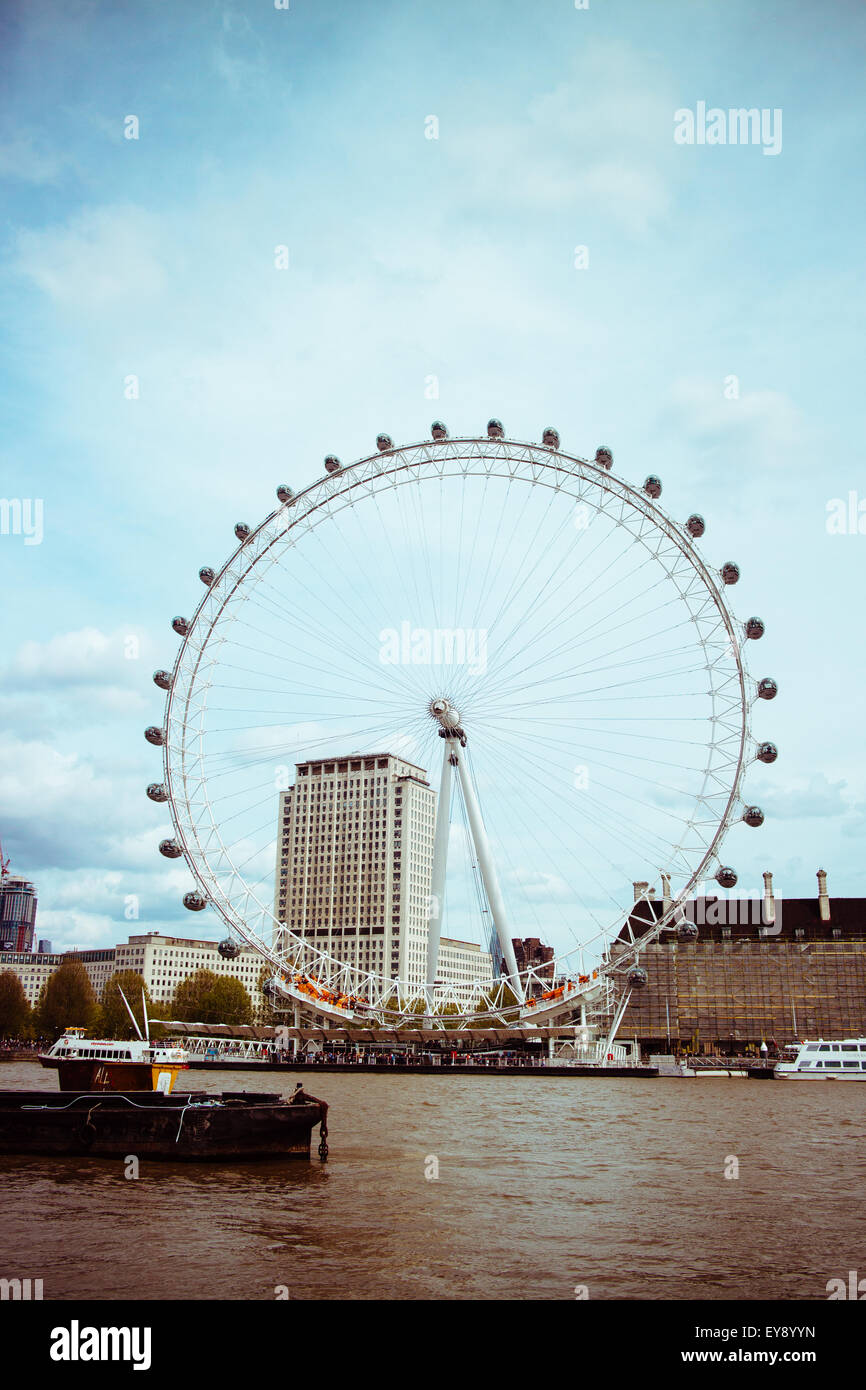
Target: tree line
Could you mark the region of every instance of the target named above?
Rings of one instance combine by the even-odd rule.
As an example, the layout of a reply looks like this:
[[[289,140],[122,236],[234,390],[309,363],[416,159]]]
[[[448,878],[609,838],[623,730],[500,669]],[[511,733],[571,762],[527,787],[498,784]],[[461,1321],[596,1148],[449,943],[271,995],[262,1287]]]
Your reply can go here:
[[[106,983],[98,1000],[85,966],[77,960],[62,963],[44,982],[35,1006],[31,1008],[18,975],[11,970],[0,972],[0,1038],[31,1039],[35,1037],[55,1039],[69,1026],[83,1027],[93,1036],[125,1039],[136,1034],[120,993],[122,989],[141,1027],[143,991],[149,1019],[154,1022],[153,1036],[165,1031],[159,1020],[207,1023],[246,1024],[253,1022],[253,1006],[249,993],[241,981],[202,969],[180,981],[169,1001],[153,1001],[140,973],[130,970],[116,972]]]

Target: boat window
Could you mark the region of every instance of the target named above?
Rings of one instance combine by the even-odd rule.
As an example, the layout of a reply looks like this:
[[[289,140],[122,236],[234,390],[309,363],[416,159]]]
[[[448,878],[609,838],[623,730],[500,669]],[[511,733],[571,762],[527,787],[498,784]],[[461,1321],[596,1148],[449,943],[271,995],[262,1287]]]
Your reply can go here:
[[[819,1050],[818,1045],[816,1044],[808,1044],[805,1051],[811,1052],[815,1052]]]
[[[841,1044],[841,1052],[856,1052],[858,1049],[856,1044]]]
[[[852,1068],[859,1069],[859,1063],[855,1061],[846,1061],[843,1063],[843,1067],[850,1069]]]
[[[824,1063],[820,1061],[816,1061],[813,1065],[817,1068],[822,1068]]]
[[[829,1044],[824,1044],[819,1047],[819,1051],[823,1053],[831,1051],[831,1048]]]
[[[840,1061],[835,1059],[826,1061],[826,1067],[831,1068],[837,1068],[842,1065]]]

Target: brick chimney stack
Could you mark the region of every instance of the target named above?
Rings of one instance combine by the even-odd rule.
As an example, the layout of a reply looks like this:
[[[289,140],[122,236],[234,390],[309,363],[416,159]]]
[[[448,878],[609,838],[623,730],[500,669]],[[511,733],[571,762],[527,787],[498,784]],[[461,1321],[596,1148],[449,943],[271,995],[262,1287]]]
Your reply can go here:
[[[667,911],[671,904],[671,897],[670,878],[668,874],[661,873],[663,911]]]
[[[636,881],[633,883],[634,895],[634,899],[635,903],[648,896],[649,884],[647,881]]]
[[[764,887],[764,893],[762,913],[763,921],[763,925],[770,925],[775,923],[775,903],[773,889],[773,873],[768,871],[763,873]]]
[[[831,921],[830,902],[827,887],[827,872],[820,868],[817,872],[818,884],[818,895],[819,915],[821,922],[827,922]]]

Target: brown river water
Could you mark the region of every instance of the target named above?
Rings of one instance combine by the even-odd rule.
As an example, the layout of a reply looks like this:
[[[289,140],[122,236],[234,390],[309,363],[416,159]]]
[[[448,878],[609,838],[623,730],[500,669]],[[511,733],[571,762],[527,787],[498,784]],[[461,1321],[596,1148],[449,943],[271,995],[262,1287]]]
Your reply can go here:
[[[0,1277],[42,1278],[45,1299],[274,1299],[283,1288],[291,1299],[574,1299],[583,1286],[591,1299],[827,1299],[827,1280],[866,1270],[866,1084],[756,1082],[743,1079],[626,1079],[306,1074],[306,1088],[330,1102],[330,1158],[305,1160],[222,1165],[142,1162],[137,1181],[115,1160],[0,1156]],[[291,1092],[299,1074],[190,1071],[181,1089]],[[56,1077],[26,1062],[1,1067],[2,1089],[56,1089]]]

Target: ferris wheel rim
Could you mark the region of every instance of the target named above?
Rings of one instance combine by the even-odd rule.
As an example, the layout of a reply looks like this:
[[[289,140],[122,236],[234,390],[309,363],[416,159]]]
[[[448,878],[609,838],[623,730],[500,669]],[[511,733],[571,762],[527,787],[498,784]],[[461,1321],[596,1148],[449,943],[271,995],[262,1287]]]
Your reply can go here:
[[[211,639],[228,606],[271,548],[310,515],[326,508],[327,504],[370,483],[403,473],[402,484],[432,474],[426,463],[467,463],[459,471],[466,477],[482,459],[491,464],[517,462],[542,471],[537,476],[521,480],[539,486],[545,471],[588,482],[605,494],[631,507],[668,537],[698,576],[727,632],[738,680],[738,745],[727,801],[706,850],[688,883],[638,942],[633,940],[607,969],[610,974],[621,973],[625,957],[632,959],[671,922],[687,893],[716,858],[741,792],[749,733],[749,702],[746,691],[747,671],[742,638],[717,580],[691,539],[651,497],[599,464],[550,446],[509,439],[463,436],[392,447],[318,478],[272,512],[242,540],[212,579],[187,625],[174,662],[166,706],[163,761],[169,807],[182,852],[197,884],[225,922],[272,964],[284,969],[285,963],[247,924],[238,922],[239,913],[221,889],[202,849],[200,858],[189,841],[181,806],[191,807],[188,795],[179,796],[172,758],[172,730],[181,727],[182,743],[190,722],[174,710],[180,696],[178,677],[188,654],[196,648],[194,637],[204,629],[204,639],[198,641],[196,658],[185,684],[185,712],[189,708],[197,677]],[[346,964],[305,940],[305,950],[325,968],[345,972]],[[271,907],[244,889],[265,918],[278,923]],[[556,955],[555,966],[590,947],[589,941]],[[216,611],[204,621],[225,578],[232,578]],[[510,483],[516,475],[487,468],[483,476],[503,477]],[[256,550],[256,544],[270,528],[276,528],[264,549]],[[230,870],[244,885],[241,874],[229,857]],[[606,932],[593,939],[618,940]],[[390,980],[392,994],[402,982]],[[404,1018],[405,1012],[397,1008],[392,1015]],[[477,1017],[477,1011],[469,1011],[463,1017]],[[357,979],[364,973],[351,967]],[[311,498],[316,504],[303,510]]]

